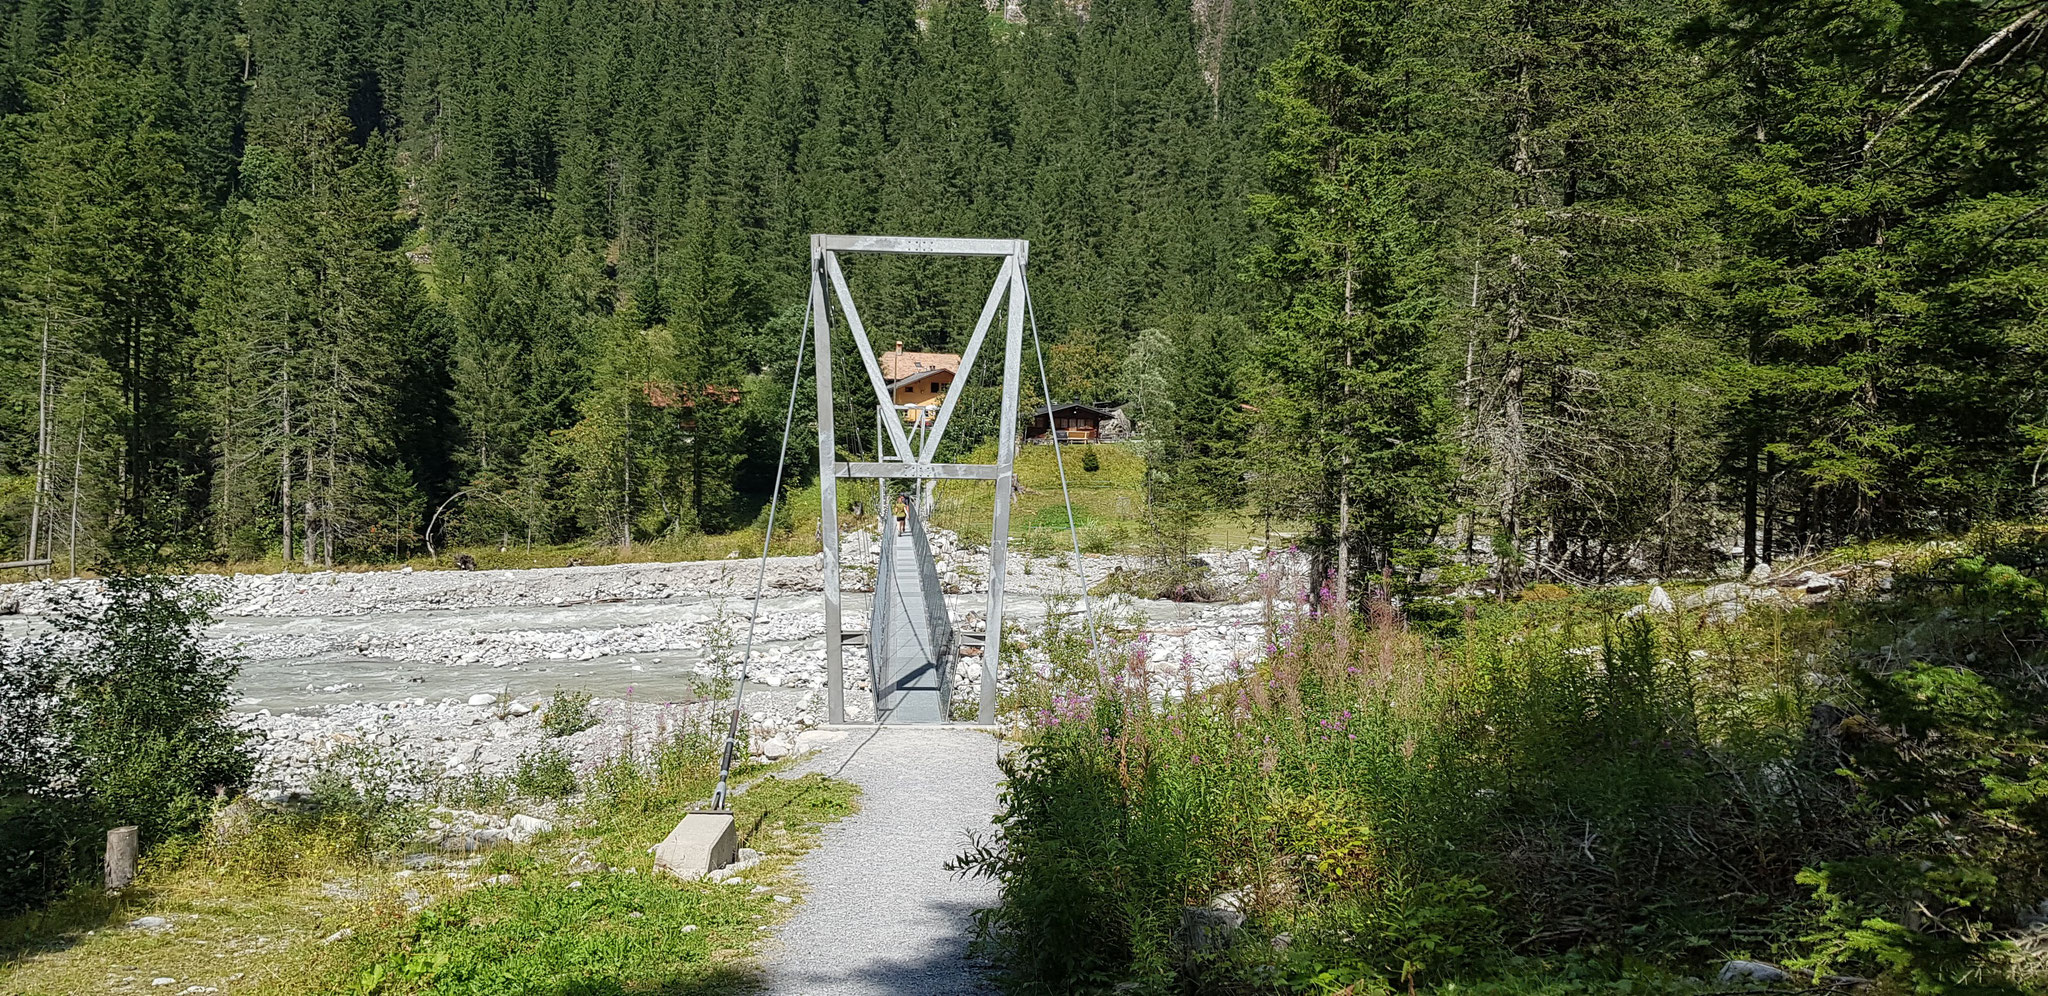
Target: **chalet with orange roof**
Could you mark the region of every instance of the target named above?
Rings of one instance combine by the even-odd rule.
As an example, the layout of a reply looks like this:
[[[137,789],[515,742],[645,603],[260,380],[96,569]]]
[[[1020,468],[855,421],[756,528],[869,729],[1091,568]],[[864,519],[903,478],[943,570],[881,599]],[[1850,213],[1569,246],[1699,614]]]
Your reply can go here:
[[[931,424],[958,374],[961,358],[959,354],[906,351],[902,341],[898,339],[893,350],[882,353],[878,359],[882,375],[889,387],[891,398],[906,422],[927,425]]]

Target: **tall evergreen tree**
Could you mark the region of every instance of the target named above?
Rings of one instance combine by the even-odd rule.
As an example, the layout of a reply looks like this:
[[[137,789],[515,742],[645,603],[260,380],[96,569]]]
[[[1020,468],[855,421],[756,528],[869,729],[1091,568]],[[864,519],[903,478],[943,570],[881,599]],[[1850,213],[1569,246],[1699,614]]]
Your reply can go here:
[[[2048,150],[2039,104],[2048,80],[2048,9],[2037,3],[1937,5],[1903,14],[1862,4],[1758,4],[1735,0],[1708,36],[1740,91],[1740,124],[1723,184],[1733,251],[1721,271],[1729,323],[1744,347],[1737,383],[1747,399],[1730,424],[1731,463],[1742,482],[1746,560],[1753,563],[1790,549],[1895,530],[1953,529],[1975,519],[2039,508],[2044,430],[2044,258],[2048,258],[2048,186],[2038,167]]]
[[[1433,264],[1408,204],[1412,179],[1403,163],[1418,131],[1395,74],[1406,5],[1352,0],[1317,0],[1302,7],[1301,20],[1312,27],[1272,69],[1265,95],[1273,110],[1264,192],[1253,203],[1272,235],[1253,257],[1253,269],[1272,285],[1275,298],[1258,350],[1260,373],[1257,479],[1263,504],[1311,523],[1320,562],[1334,574],[1336,602],[1347,605],[1355,575],[1387,569],[1401,545],[1412,544],[1438,513],[1444,480],[1436,384],[1427,367],[1427,322],[1434,300]]]
[[[31,467],[38,487],[29,507],[27,548],[45,554],[64,540],[73,550],[81,527],[91,543],[106,534],[103,513],[154,515],[161,498],[173,508],[203,480],[192,458],[197,427],[191,402],[191,271],[196,234],[204,222],[179,155],[183,144],[169,127],[160,79],[122,67],[95,45],[70,45],[26,85],[31,112],[17,122],[21,143],[17,179],[8,201],[16,205],[20,253],[8,283],[12,319],[7,326],[16,384],[33,385],[33,401],[19,412],[32,418],[13,439],[33,442],[33,450],[14,457]]]
[[[249,230],[235,250],[231,309],[218,317],[225,383],[221,391],[221,476],[257,475],[273,484],[262,504],[247,503],[248,489],[224,483],[218,528],[231,535],[254,520],[275,518],[281,556],[289,563],[295,547],[302,564],[333,563],[337,549],[361,544],[387,510],[408,504],[378,492],[406,486],[392,478],[395,398],[402,338],[410,331],[415,292],[397,248],[396,188],[379,146],[357,147],[345,119],[329,116],[306,122],[284,147],[252,146],[243,161]]]

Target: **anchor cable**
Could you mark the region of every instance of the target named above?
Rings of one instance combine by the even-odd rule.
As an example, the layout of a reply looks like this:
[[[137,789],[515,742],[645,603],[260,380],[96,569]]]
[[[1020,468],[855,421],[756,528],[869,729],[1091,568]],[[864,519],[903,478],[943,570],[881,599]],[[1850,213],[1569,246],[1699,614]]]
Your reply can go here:
[[[745,687],[761,609],[770,550],[782,486],[789,439],[793,423],[797,389],[801,380],[811,316],[811,297],[807,294],[798,338],[799,348],[794,365],[785,422],[774,481],[747,634],[723,751],[719,777],[713,796],[712,811],[726,811],[729,777],[734,761]]]
[[[1097,635],[1088,588],[1088,580],[1078,540],[1077,526],[1060,448],[1059,435],[1053,413],[1054,403],[1050,390],[1028,282],[1022,272],[1019,279],[1023,286],[1026,311],[1029,316],[1034,348],[1047,410],[1048,432],[1052,444],[1068,519],[1076,572],[1080,579],[1081,595],[1091,651],[1097,648]]]

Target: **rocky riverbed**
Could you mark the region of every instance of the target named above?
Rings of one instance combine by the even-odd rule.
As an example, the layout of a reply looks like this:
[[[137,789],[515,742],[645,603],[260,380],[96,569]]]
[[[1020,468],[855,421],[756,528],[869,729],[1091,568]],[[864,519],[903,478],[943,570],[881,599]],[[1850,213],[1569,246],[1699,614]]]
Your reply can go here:
[[[560,751],[580,774],[683,729],[723,730],[734,662],[752,645],[746,706],[749,740],[758,755],[776,757],[824,717],[825,671],[819,558],[789,557],[760,562],[739,560],[465,572],[399,570],[191,576],[189,584],[215,599],[218,620],[207,635],[216,649],[242,658],[237,719],[260,750],[259,786],[270,795],[304,790],[316,771],[342,763],[370,769],[415,795],[443,791],[452,783],[508,777],[537,750]],[[1215,683],[1258,655],[1264,640],[1260,606],[1249,601],[1198,605],[1125,599],[1093,605],[1099,616],[1142,628],[1160,690]],[[1090,555],[1078,574],[1071,558],[1012,554],[1005,612],[1029,636],[1053,614],[1080,611],[1079,592],[1136,563],[1131,558]],[[0,586],[0,629],[15,637],[36,630],[66,603],[90,605],[99,595],[96,581],[49,581]],[[953,617],[972,629],[986,609],[987,554],[940,533],[933,541]],[[856,533],[847,545],[844,620],[848,630],[865,630],[875,547]],[[1206,554],[1221,589],[1248,599],[1275,562],[1253,551]],[[550,736],[540,720],[556,692],[592,693],[596,725],[565,737]],[[847,718],[859,722],[870,704],[864,651],[849,646],[845,661]],[[956,669],[956,700],[973,701],[981,674],[977,658]]]

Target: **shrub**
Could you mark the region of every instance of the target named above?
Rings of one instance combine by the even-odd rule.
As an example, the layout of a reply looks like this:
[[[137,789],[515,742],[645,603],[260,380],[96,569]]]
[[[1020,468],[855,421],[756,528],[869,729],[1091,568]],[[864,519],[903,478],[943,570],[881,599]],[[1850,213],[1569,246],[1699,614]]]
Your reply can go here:
[[[1191,602],[1216,602],[1220,597],[1209,567],[1200,561],[1188,559],[1167,559],[1151,566],[1140,568],[1117,567],[1090,592],[1097,596],[1129,595],[1137,599]]]
[[[341,843],[350,854],[363,855],[395,845],[417,830],[421,819],[416,807],[400,790],[400,762],[396,755],[372,748],[356,746],[339,749],[324,759],[309,781],[306,801],[285,811],[294,816],[301,829],[312,828]]]
[[[460,808],[476,810],[490,810],[504,805],[510,798],[513,787],[511,779],[489,775],[480,771],[471,771],[442,783],[436,794],[440,803]]]
[[[1093,445],[1084,447],[1080,463],[1081,468],[1084,472],[1093,473],[1099,471],[1101,467],[1101,461]]]
[[[246,796],[213,812],[206,835],[170,842],[164,860],[174,865],[180,855],[196,858],[218,872],[266,880],[331,874],[335,865],[374,861],[419,834],[425,823],[423,811],[399,790],[395,755],[355,746],[324,757],[309,782],[307,795],[296,801],[261,805]]]
[[[1158,669],[1136,644],[1119,657],[1092,659],[1093,680],[1044,709],[1039,733],[1008,760],[1009,788],[997,835],[961,860],[961,867],[1002,878],[1004,903],[983,917],[982,944],[1001,959],[1017,992],[1091,991],[1132,980],[1161,989],[1231,990],[1264,986],[1278,972],[1306,991],[1408,989],[1500,971],[1512,955],[1583,951],[1685,960],[1705,945],[1768,929],[1805,895],[1793,875],[1840,834],[1827,819],[1829,795],[1816,769],[1798,763],[1799,738],[1770,719],[1709,703],[1681,631],[1659,633],[1641,619],[1616,628],[1594,647],[1549,616],[1476,623],[1454,641],[1435,643],[1405,631],[1390,611],[1340,649],[1331,623],[1301,612],[1275,632],[1278,651],[1235,683],[1160,705],[1153,697]],[[1182,909],[1217,901],[1244,909],[1252,936],[1290,935],[1286,955],[1261,942],[1207,954],[1182,950]]]
[[[0,904],[15,910],[41,904],[73,882],[95,878],[96,854],[106,828],[133,823],[149,846],[198,828],[218,799],[242,788],[252,771],[255,759],[226,717],[237,661],[214,653],[201,642],[211,606],[165,570],[155,553],[135,562],[103,564],[98,598],[74,590],[50,617],[51,635],[22,642],[0,641],[0,796],[7,810],[4,831],[0,831],[0,866],[8,870]]]
[[[561,691],[557,690],[541,718],[541,725],[550,737],[566,737],[598,725],[599,721],[592,707],[592,696],[586,691]]]
[[[66,890],[75,882],[88,880],[98,868],[98,853],[104,839],[88,809],[77,800],[30,797],[26,795],[0,795],[0,916],[38,907]]]
[[[2048,634],[2048,529],[2006,526],[1917,561],[1874,597],[1726,622],[1620,616],[1641,598],[1624,591],[1551,589],[1517,604],[1449,605],[1429,632],[1411,630],[1384,604],[1343,633],[1303,608],[1274,625],[1270,656],[1222,687],[1158,699],[1176,672],[1147,661],[1143,642],[1098,656],[1051,647],[1011,703],[1034,712],[1038,728],[1005,763],[1010,779],[997,831],[957,864],[1003,880],[1003,904],[981,917],[980,941],[1018,992],[1102,991],[1133,982],[1140,991],[1437,991],[1514,992],[1528,978],[1574,976],[1556,991],[1669,989],[1727,955],[1781,959],[1817,973],[1881,975],[1882,989],[1932,996],[2039,989],[2032,922],[2048,880]],[[1248,944],[1187,951],[1182,911],[1215,902],[1243,910]]]
[[[535,799],[557,799],[571,794],[578,788],[568,752],[557,746],[543,746],[525,754],[519,760],[511,783],[520,795]]]
[[[2048,889],[2048,728],[2048,681],[2042,677],[2048,639],[2048,530],[2005,527],[1978,532],[1960,556],[1935,562],[1904,579],[1909,598],[1857,608],[1849,614],[1867,643],[1850,660],[1857,695],[1828,731],[1856,791],[1855,806],[1865,825],[1862,846],[1843,850],[1801,874],[1822,910],[1811,967],[1884,967],[1920,994],[2014,991],[2005,971],[2012,944]],[[1897,647],[1914,647],[1916,659],[1896,661]]]
[[[254,760],[243,735],[226,721],[239,662],[210,651],[203,643],[204,629],[211,621],[209,600],[166,574],[115,566],[102,581],[105,602],[95,609],[75,600],[51,620],[65,650],[58,658],[64,692],[53,728],[76,763],[77,784],[108,825],[136,824],[149,842],[194,829],[205,818],[211,799],[241,789],[253,770]]]

